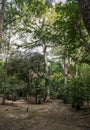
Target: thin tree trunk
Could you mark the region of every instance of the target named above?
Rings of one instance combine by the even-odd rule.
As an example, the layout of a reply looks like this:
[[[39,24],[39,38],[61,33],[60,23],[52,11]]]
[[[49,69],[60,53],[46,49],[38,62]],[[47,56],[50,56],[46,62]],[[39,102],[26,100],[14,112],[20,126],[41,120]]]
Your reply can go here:
[[[45,101],[48,102],[50,101],[50,89],[48,83],[49,82],[48,79],[48,61],[46,51],[47,51],[47,47],[44,43],[43,47],[44,57],[45,71],[44,69],[45,73],[45,80],[46,94]]]
[[[79,67],[77,63],[75,65],[76,70],[75,71],[75,77],[78,78],[79,72]]]
[[[5,81],[3,91],[3,95],[2,104],[5,105],[6,96],[6,92],[7,82],[7,59],[6,57],[5,68]]]
[[[64,84],[67,85],[67,58],[65,58],[64,61]]]
[[[5,105],[6,95],[6,87],[4,86],[3,90],[3,94],[2,105]]]
[[[0,47],[1,49],[2,39],[3,27],[3,21],[5,9],[5,6],[6,0],[2,0],[0,4]]]

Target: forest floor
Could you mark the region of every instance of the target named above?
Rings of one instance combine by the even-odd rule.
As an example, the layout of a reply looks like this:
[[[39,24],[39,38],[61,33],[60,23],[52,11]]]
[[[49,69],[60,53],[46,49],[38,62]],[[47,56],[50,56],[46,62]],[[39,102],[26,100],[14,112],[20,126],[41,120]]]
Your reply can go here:
[[[84,109],[78,111],[74,110],[70,107],[70,105],[63,104],[63,102],[59,100],[53,100],[52,103],[47,103],[39,105],[31,104],[28,105],[26,101],[22,99],[20,100],[18,100],[12,104],[11,102],[7,102],[7,104],[3,106],[1,104],[0,107],[0,130],[90,130],[90,108]],[[29,109],[28,113],[27,111],[27,106]]]

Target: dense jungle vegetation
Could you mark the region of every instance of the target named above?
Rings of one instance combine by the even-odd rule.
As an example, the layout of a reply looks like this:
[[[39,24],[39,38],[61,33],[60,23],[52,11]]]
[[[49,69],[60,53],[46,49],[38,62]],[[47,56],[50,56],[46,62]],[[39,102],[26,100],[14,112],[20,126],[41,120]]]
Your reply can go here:
[[[9,111],[9,109],[6,105],[11,105],[12,106],[16,104],[21,103],[21,99],[25,101],[26,105],[24,104],[25,109],[29,114],[31,108],[33,111],[35,106],[35,112],[32,111],[30,117],[38,116],[37,110],[41,105],[41,109],[43,109],[42,106],[44,105],[45,109],[53,108],[49,110],[53,114],[52,110],[54,109],[59,112],[56,116],[59,114],[64,118],[64,116],[72,116],[69,114],[63,115],[61,110],[56,110],[56,109],[53,103],[58,104],[57,102],[61,103],[61,109],[69,107],[70,111],[75,110],[85,110],[89,116],[88,118],[90,118],[90,72],[90,37],[88,33],[86,24],[82,17],[82,13],[80,9],[80,3],[76,0],[68,0],[65,2],[59,2],[51,0],[0,0],[0,103],[4,105],[3,107],[1,104],[1,111]],[[81,129],[69,128],[61,128],[59,125],[57,130],[86,130],[86,127]],[[7,124],[7,128],[0,126],[2,130],[14,130],[14,128],[8,128]],[[43,127],[36,128],[32,128],[31,130],[44,130]],[[54,128],[46,128],[45,130],[56,130],[55,125]],[[15,130],[25,130],[25,128],[16,128],[15,126]],[[34,104],[33,108],[29,106],[33,103]],[[20,104],[20,110],[24,108]],[[77,113],[73,112],[73,116],[77,115]],[[67,106],[63,106],[63,103],[67,104]],[[13,113],[10,107],[10,113]],[[53,122],[50,117],[50,119],[53,125]],[[88,125],[87,128],[89,130],[90,128]],[[8,118],[5,118],[6,122]],[[62,112],[65,113],[65,110]],[[47,107],[45,105],[48,104]],[[90,123],[88,119],[89,124]]]

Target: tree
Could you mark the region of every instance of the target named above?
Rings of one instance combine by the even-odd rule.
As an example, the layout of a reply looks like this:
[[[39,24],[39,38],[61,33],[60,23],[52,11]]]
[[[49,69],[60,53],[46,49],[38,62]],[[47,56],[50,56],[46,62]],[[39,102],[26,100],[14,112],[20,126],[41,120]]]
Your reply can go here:
[[[54,35],[53,26],[54,21],[56,13],[55,12],[54,8],[48,8],[48,10],[41,15],[40,16],[36,15],[33,16],[32,14],[32,18],[28,17],[25,16],[22,20],[23,27],[18,28],[21,29],[21,33],[20,31],[19,34],[22,35],[22,30],[23,32],[23,40],[22,38],[24,46],[29,49],[32,48],[39,46],[40,46],[44,49],[43,50],[44,66],[45,64],[44,68],[45,78],[45,84],[47,92],[46,101],[47,99],[49,102],[50,97],[50,93],[48,83],[49,82],[48,77],[48,65],[47,50],[48,48],[54,46],[53,44],[54,44],[52,35]],[[29,39],[27,42],[26,36],[30,37],[27,39]]]
[[[52,6],[47,4],[46,4],[45,0],[41,0],[37,1],[31,0],[32,1],[25,0],[24,2],[21,0],[16,0],[9,3],[6,9],[5,22],[6,22],[5,27],[10,26],[9,30],[7,32],[11,30],[12,34],[20,36],[19,39],[24,42],[22,43],[27,43],[26,37],[29,37],[29,42],[32,44],[28,44],[31,46],[34,42],[34,46],[41,46],[43,47],[44,57],[44,61],[45,67],[44,71],[46,76],[46,83],[45,83],[47,87],[46,86],[47,91],[47,95],[48,99],[50,94],[48,84],[47,86],[48,80],[48,69],[47,54],[47,48],[51,46],[50,44],[51,39],[53,39],[51,32],[54,33],[53,30],[53,23],[55,16],[55,12],[54,7],[52,10]],[[49,45],[47,44],[50,43]],[[37,5],[38,3],[38,7]]]
[[[8,61],[8,75],[11,77],[16,76],[19,81],[23,81],[26,85],[24,90],[26,91],[24,92],[27,97],[28,97],[29,94],[34,95],[36,98],[36,104],[37,102],[37,97],[39,94],[40,93],[36,90],[41,89],[42,91],[42,86],[40,86],[41,80],[44,79],[44,62],[43,55],[42,55],[39,53],[31,52],[33,53],[28,52],[24,54],[20,54],[20,52],[12,54],[11,55]]]

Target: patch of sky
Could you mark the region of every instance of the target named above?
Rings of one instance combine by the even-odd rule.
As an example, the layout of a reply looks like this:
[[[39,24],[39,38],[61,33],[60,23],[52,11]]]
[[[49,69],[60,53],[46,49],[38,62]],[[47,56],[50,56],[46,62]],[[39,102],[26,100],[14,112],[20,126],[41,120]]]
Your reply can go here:
[[[49,0],[47,1],[53,4],[60,3],[60,2],[65,3],[67,1],[65,0]]]

